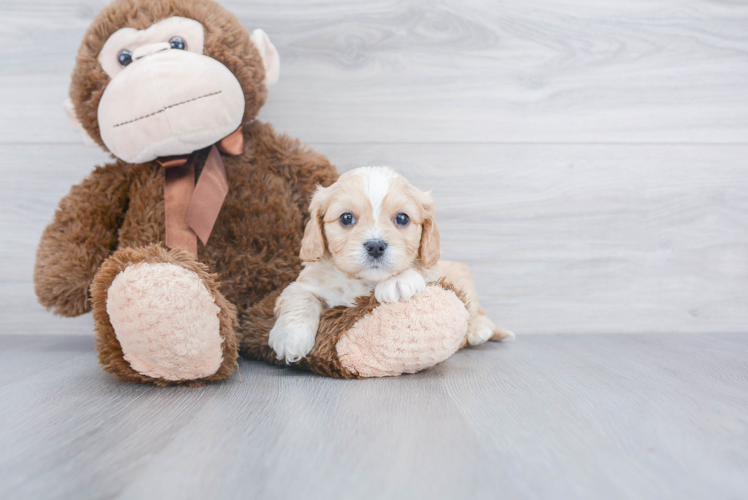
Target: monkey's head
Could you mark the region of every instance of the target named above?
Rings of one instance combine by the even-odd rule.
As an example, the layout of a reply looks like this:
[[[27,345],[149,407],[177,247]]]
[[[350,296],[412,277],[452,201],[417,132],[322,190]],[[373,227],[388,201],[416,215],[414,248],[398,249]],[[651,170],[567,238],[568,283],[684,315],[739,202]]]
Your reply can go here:
[[[74,126],[91,142],[97,144],[126,162],[143,163],[164,156],[187,154],[215,143],[255,117],[266,100],[266,86],[278,80],[279,60],[277,52],[264,32],[256,29],[251,35],[235,16],[211,0],[115,0],[98,14],[85,35],[78,54],[70,88],[70,98],[65,107]]]

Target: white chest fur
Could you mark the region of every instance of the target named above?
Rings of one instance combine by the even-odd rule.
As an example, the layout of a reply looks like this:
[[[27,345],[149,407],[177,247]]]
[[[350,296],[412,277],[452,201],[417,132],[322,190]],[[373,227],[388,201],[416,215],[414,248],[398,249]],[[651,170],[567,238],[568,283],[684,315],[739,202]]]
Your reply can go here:
[[[322,261],[307,264],[300,274],[297,283],[300,287],[324,301],[326,307],[335,307],[341,305],[348,307],[354,306],[356,297],[370,295],[376,283],[364,280],[349,278],[329,261]]]

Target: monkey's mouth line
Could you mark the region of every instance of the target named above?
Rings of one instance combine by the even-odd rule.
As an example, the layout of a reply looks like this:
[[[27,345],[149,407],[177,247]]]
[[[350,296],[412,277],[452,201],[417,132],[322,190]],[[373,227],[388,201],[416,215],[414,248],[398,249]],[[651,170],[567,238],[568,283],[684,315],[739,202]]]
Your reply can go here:
[[[115,128],[128,124],[162,113],[171,108],[192,102],[201,99],[217,95],[222,93],[222,91],[218,91],[214,92],[200,96],[164,107],[159,110],[149,114],[130,120],[113,125],[113,128]]]

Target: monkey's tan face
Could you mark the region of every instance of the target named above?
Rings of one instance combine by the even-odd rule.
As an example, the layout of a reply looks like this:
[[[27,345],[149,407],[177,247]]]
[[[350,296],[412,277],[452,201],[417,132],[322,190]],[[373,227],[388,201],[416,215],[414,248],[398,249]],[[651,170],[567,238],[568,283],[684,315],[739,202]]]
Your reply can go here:
[[[114,155],[130,163],[141,163],[163,156],[186,154],[213,144],[240,127],[244,109],[244,96],[241,86],[235,76],[220,62],[203,54],[203,26],[192,19],[173,17],[156,23],[143,31],[125,27],[114,33],[106,42],[99,56],[99,61],[111,79],[101,99],[98,110],[98,119],[102,140]]]
[[[320,195],[324,197],[324,211],[321,215],[330,260],[341,270],[350,276],[377,282],[398,274],[416,265],[422,240],[422,233],[427,211],[423,204],[432,204],[430,196],[414,188],[406,179],[390,169],[381,167],[364,167],[349,172],[341,176],[338,181]]]

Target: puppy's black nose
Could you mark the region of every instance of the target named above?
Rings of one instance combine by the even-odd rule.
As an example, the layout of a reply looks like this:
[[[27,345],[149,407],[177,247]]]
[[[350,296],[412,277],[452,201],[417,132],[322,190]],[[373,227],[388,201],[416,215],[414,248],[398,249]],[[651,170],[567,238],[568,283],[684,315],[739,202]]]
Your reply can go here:
[[[364,243],[364,247],[366,248],[368,255],[374,258],[378,258],[381,257],[388,245],[384,240],[378,239],[380,240],[370,240]]]

